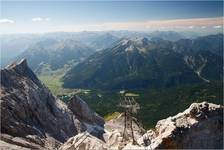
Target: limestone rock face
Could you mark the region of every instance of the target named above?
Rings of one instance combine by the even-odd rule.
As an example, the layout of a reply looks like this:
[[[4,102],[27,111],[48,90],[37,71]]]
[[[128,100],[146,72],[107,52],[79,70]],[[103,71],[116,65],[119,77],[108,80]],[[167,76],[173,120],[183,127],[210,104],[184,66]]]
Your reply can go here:
[[[86,131],[88,131],[90,134],[95,136],[99,138],[99,139],[103,139],[104,129],[104,123],[105,123],[102,117],[101,117],[88,106],[84,100],[77,96],[73,96],[69,101],[68,103],[68,107],[73,113],[75,117],[76,115],[76,119],[74,119],[75,124],[79,130],[79,133]]]
[[[79,134],[74,137],[71,138],[60,147],[59,150],[107,150],[108,148],[105,143],[101,140],[91,135],[87,132],[86,132]]]
[[[161,120],[156,124],[155,130],[151,130],[147,132],[144,136],[148,136],[151,141],[150,147],[154,149],[223,149],[223,106],[217,105],[210,103],[204,102],[202,103],[193,103],[188,109],[183,112],[178,114],[175,116],[167,118],[168,119]],[[143,136],[138,142],[143,145]]]
[[[101,126],[103,126],[105,122],[104,121],[102,117],[101,117],[91,109],[90,108],[86,102],[81,99],[81,98],[77,96],[73,96],[69,101],[68,103],[68,107],[73,113],[74,114],[81,120],[85,121],[86,122],[95,123]]]
[[[70,137],[78,133],[74,125],[72,116],[72,112],[67,108],[65,104],[51,94],[49,90],[39,81],[35,74],[31,71],[27,65],[26,60],[22,60],[21,62],[15,65],[9,66],[1,71],[1,113],[4,115],[1,115],[1,132],[14,136],[24,137],[28,135],[37,135],[42,138],[50,136],[61,142],[63,142]]]
[[[0,99],[1,107],[1,134],[2,132],[1,140],[5,142],[28,148],[32,148],[37,149],[33,146],[43,147],[40,149],[47,148],[54,149],[71,137],[90,128],[96,134],[101,134],[102,127],[104,123],[102,118],[98,116],[95,112],[90,109],[86,103],[78,97],[70,103],[69,108],[60,100],[51,94],[47,87],[44,86],[28,66],[26,60],[24,59],[17,64],[12,64],[1,70],[1,89],[0,93],[1,101]]]
[[[0,149],[4,150],[8,149],[6,150],[31,150],[28,148],[22,147],[17,145],[11,144],[0,140]]]

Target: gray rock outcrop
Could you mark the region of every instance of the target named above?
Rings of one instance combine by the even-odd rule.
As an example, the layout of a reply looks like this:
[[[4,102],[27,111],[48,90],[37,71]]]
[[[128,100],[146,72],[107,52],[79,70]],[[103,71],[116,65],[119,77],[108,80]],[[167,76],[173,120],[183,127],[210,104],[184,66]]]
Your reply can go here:
[[[72,96],[74,97],[71,97],[68,103],[68,107],[73,113],[76,117],[76,119],[74,119],[75,124],[79,130],[79,133],[86,131],[87,131],[92,135],[98,137],[99,139],[103,139],[104,129],[104,119],[101,117],[88,106],[84,100],[77,96]]]
[[[183,112],[176,115],[177,116],[170,117],[166,119],[160,120],[157,124],[154,130],[148,131],[139,141],[140,144],[143,145],[143,137],[145,136],[150,139],[151,143],[148,147],[154,149],[223,149],[223,106],[205,102],[200,103],[194,103],[187,109]]]
[[[99,141],[96,137],[81,135],[75,136],[65,143],[59,148],[62,150],[68,150],[66,149],[74,150],[74,148],[78,149],[87,150],[92,147],[99,149],[103,149],[128,150],[132,149],[136,150],[153,149],[223,149],[223,106],[205,102],[201,103],[194,103],[187,109],[183,112],[176,115],[172,117],[158,121],[158,122],[155,128],[148,131],[142,136],[137,140],[137,144],[134,146],[130,140],[129,143],[122,141],[122,124],[121,126],[122,115],[106,123],[105,126],[106,133],[104,135],[104,141]],[[89,140],[81,140],[86,138]]]
[[[105,123],[102,117],[101,117],[91,109],[90,108],[86,102],[81,99],[81,98],[77,96],[73,96],[69,101],[68,103],[68,107],[73,113],[74,114],[80,119],[78,120],[81,120],[85,122],[88,122],[97,124],[101,126],[102,128],[104,124]]]
[[[83,132],[85,133],[81,133],[77,135],[76,136],[71,138],[62,145],[59,149],[60,150],[105,150],[109,149],[103,141],[93,136],[87,132]]]
[[[80,114],[77,113],[77,109],[79,112],[79,105],[75,105],[83,102],[81,99],[77,97],[76,103],[68,108],[63,102],[51,94],[48,88],[40,82],[36,76],[28,66],[26,60],[24,59],[17,64],[12,64],[1,70],[1,95],[0,93],[1,101],[0,99],[1,107],[1,140],[8,143],[13,144],[27,148],[35,148],[35,146],[46,148],[54,149],[71,137],[76,135],[91,126],[103,126],[103,119],[98,116],[95,112],[89,111],[88,114],[84,113]],[[84,106],[85,110],[91,110],[87,105]],[[95,119],[89,120],[89,116]],[[101,131],[99,129],[94,132]],[[75,114],[72,112],[76,112]]]

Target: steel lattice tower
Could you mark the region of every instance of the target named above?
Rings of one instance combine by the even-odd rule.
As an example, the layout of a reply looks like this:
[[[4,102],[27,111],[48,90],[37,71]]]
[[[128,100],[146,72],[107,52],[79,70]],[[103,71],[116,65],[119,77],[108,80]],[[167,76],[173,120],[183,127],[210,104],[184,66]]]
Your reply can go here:
[[[125,96],[124,94],[123,99],[120,103],[119,106],[120,107],[123,109],[124,109],[124,124],[123,139],[121,140],[125,141],[128,140],[130,136],[131,136],[133,144],[137,144],[137,143],[134,137],[133,126],[132,127],[133,119],[133,114],[136,114],[138,110],[139,108],[140,110],[140,108],[139,104],[135,101],[135,98],[130,96]],[[132,132],[130,133],[128,133],[128,130]]]

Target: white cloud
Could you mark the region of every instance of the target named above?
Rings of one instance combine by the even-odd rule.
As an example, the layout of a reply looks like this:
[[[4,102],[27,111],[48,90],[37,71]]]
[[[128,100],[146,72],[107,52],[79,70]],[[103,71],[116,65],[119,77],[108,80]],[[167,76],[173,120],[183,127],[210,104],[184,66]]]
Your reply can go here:
[[[95,31],[116,30],[134,30],[132,31],[139,30],[176,30],[174,31],[195,30],[201,28],[201,29],[205,29],[220,25],[224,20],[224,18],[223,17],[220,17],[216,18],[204,18],[184,19],[164,20],[150,20],[146,21],[130,22],[108,22],[93,24],[74,24],[58,26],[51,27],[50,30],[51,32],[56,31],[74,32],[83,31]]]
[[[90,31],[94,31],[117,30],[131,30],[136,31],[145,30],[149,31],[158,30],[166,30],[183,31],[196,30],[200,29],[204,32],[207,32],[211,30],[215,30],[222,29],[223,25],[224,17],[210,18],[203,18],[183,19],[161,20],[150,20],[131,22],[104,22],[92,24],[79,24],[75,23],[67,24],[60,24],[46,23],[51,21],[51,18],[45,17],[37,17],[33,18],[29,18],[32,19],[29,21],[34,21],[34,23],[32,24],[28,24],[29,22],[28,21],[21,27],[19,23],[21,23],[16,21],[17,26],[10,27],[8,24],[5,24],[4,28],[0,28],[0,35],[1,33],[2,32],[7,33],[7,32],[11,33],[12,32],[28,32],[32,33],[55,32],[62,32],[60,31],[69,32]],[[3,23],[14,23],[14,21],[13,20],[5,19],[0,19],[0,24]],[[38,25],[38,29],[36,26],[34,25]]]
[[[223,26],[220,25],[216,25],[218,26],[213,26],[213,28],[221,28]]]
[[[44,18],[40,17],[37,17],[30,19],[34,22],[46,21],[50,21],[50,18]]]
[[[130,22],[108,22],[96,24],[82,25],[78,26],[76,25],[64,28],[67,32],[68,29],[72,30],[76,30],[80,31],[85,30],[97,30],[95,31],[102,30],[158,30],[156,29],[170,30],[174,29],[179,30],[191,30],[200,27],[204,28],[216,26],[220,25],[220,23],[222,23],[224,19],[223,17],[219,17],[215,18],[204,18],[184,19],[164,20],[150,20],[146,21]],[[220,27],[215,27],[218,28]]]
[[[15,23],[15,21],[8,19],[7,19],[3,18],[5,19],[0,19],[0,24],[7,23],[11,24],[14,23]]]

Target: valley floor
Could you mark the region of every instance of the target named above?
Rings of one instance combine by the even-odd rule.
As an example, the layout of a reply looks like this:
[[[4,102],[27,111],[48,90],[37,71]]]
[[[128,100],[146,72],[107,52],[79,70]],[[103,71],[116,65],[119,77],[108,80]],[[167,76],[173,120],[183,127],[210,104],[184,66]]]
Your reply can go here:
[[[223,104],[222,81],[215,81],[210,83],[201,83],[197,84],[174,87],[169,88],[151,89],[131,90],[127,91],[129,95],[136,96],[137,101],[140,105],[141,109],[137,115],[138,120],[143,124],[145,128],[149,128],[154,127],[158,120],[171,116],[189,107],[191,103],[196,102],[208,101],[209,102],[219,104]],[[53,94],[57,96],[64,101],[67,102],[71,96],[76,95],[80,96],[83,99],[89,104],[91,108],[106,119],[111,118],[117,114],[113,112],[122,112],[122,110],[116,106],[120,103],[120,91],[117,90],[109,91],[93,89],[66,89],[62,87],[61,76],[57,74],[53,76],[49,75],[45,75],[39,76],[40,80],[51,90]]]

